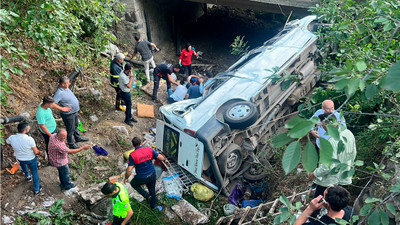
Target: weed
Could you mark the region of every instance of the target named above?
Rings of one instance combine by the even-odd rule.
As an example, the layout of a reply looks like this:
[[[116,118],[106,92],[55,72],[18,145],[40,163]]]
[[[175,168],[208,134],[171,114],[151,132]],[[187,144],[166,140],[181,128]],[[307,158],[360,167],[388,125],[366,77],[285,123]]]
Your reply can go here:
[[[124,148],[127,144],[125,137],[122,135],[120,135],[116,138],[118,139],[118,144],[122,147],[120,148]]]

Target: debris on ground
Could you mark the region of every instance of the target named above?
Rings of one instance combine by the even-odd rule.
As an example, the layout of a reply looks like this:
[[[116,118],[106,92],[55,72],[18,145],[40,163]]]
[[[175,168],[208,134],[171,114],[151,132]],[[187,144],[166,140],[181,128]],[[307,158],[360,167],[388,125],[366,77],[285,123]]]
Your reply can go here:
[[[117,130],[120,131],[120,132],[125,134],[128,139],[129,137],[129,133],[126,127],[124,126],[113,126],[112,128]]]
[[[203,224],[208,222],[209,218],[205,215],[203,214],[192,205],[184,199],[180,200],[179,200],[177,204],[176,204],[171,207],[174,212],[180,217],[180,219],[189,224]]]
[[[193,193],[194,198],[205,202],[210,200],[214,197],[214,193],[212,190],[205,186],[199,183],[194,183],[190,188],[190,189]]]
[[[152,105],[141,104],[137,104],[137,113],[138,117],[143,117],[152,118],[156,117],[154,115],[154,106]]]

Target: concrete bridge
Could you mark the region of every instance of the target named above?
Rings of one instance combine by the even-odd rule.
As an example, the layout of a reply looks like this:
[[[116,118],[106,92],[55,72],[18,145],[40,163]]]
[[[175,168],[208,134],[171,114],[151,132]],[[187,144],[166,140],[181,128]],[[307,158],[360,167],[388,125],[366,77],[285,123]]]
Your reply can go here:
[[[238,8],[250,9],[275,13],[279,13],[288,14],[292,11],[295,14],[301,15],[308,14],[307,9],[312,6],[319,2],[318,0],[184,0],[187,1],[212,4],[228,6]]]

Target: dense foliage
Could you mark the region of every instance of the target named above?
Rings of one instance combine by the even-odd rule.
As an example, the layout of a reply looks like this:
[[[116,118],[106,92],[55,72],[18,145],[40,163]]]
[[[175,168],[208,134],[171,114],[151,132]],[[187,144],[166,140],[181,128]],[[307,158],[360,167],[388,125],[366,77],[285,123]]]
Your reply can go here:
[[[323,72],[323,80],[329,84],[325,89],[316,89],[311,100],[305,102],[302,108],[318,103],[327,98],[335,98],[336,107],[342,115],[347,113],[346,120],[350,128],[360,140],[375,140],[373,152],[370,146],[359,144],[357,150],[369,164],[364,165],[363,161],[356,161],[355,166],[348,171],[343,171],[345,176],[354,176],[356,169],[365,171],[369,180],[358,194],[362,195],[375,178],[384,181],[391,181],[394,176],[394,170],[387,170],[387,164],[392,163],[398,167],[400,156],[400,121],[399,117],[400,103],[400,53],[400,2],[396,0],[383,1],[379,0],[369,1],[341,0],[323,1],[311,9],[312,13],[318,15],[321,22],[331,24],[331,28],[320,32],[319,44],[324,56],[320,67]],[[285,172],[289,173],[301,163],[307,172],[311,172],[317,167],[318,157],[314,146],[310,141],[309,131],[318,123],[318,119],[294,117],[286,126],[290,131],[277,136],[273,143],[275,147],[282,147],[287,145],[282,161],[282,166]],[[395,214],[395,208],[391,202],[400,194],[400,183],[394,183],[388,182],[383,191],[380,195],[369,197],[361,204],[360,221],[370,224],[389,224],[388,213]],[[328,165],[332,162],[332,147],[329,142],[321,138],[320,151],[320,163]],[[328,124],[328,133],[333,138],[338,139],[338,128]],[[286,213],[284,217],[277,218],[275,222],[280,223],[290,218],[291,223],[295,220],[293,215]],[[294,212],[300,208],[286,205],[282,212]],[[344,169],[339,165],[330,172],[335,173]],[[307,144],[302,145],[303,139]]]
[[[1,65],[1,82],[0,91],[1,105],[5,106],[7,97],[12,92],[7,84],[13,75],[23,74],[21,67],[29,67],[29,63],[26,55],[27,50],[24,42],[28,40],[32,40],[37,51],[44,57],[49,60],[57,59],[62,60],[73,66],[89,66],[93,61],[91,56],[96,56],[98,52],[103,51],[105,47],[113,37],[108,30],[114,22],[119,20],[115,15],[113,7],[123,8],[119,1],[101,0],[70,0],[66,1],[54,0],[29,0],[27,1],[2,1],[0,12],[0,19],[2,30],[0,33]]]

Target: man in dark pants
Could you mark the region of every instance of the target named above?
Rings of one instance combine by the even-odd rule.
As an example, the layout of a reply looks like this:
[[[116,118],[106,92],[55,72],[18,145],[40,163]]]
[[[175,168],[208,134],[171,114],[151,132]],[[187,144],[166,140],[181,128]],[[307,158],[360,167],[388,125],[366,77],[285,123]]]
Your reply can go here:
[[[130,90],[132,83],[133,77],[132,70],[132,66],[128,64],[126,64],[124,68],[124,71],[122,71],[119,77],[119,86],[121,90],[122,95],[122,99],[123,99],[126,105],[125,115],[125,119],[124,123],[125,123],[130,126],[134,126],[131,122],[137,122],[137,120],[132,117],[131,109],[132,105]]]
[[[162,79],[166,80],[167,84],[167,91],[172,88],[171,87],[171,83],[172,83],[178,86],[180,85],[179,83],[174,81],[171,75],[173,72],[178,73],[180,69],[180,68],[179,64],[178,64],[174,66],[171,64],[161,64],[157,66],[156,67],[153,72],[154,81],[153,96],[153,100],[157,100],[157,94],[159,86],[160,79]]]
[[[53,107],[58,109],[64,112],[67,112],[71,110],[71,107],[59,107],[58,105],[54,104],[54,99],[50,96],[44,96],[43,101],[39,106],[36,113],[36,118],[38,122],[40,132],[44,138],[46,146],[46,152],[48,157],[48,145],[50,136],[57,131],[56,124],[56,122],[53,116],[52,110],[51,110]]]
[[[115,89],[116,93],[116,102],[115,109],[117,110],[121,110],[122,100],[122,92],[120,88],[119,87],[119,76],[122,71],[123,71],[123,67],[122,63],[123,63],[125,57],[123,53],[117,53],[115,57],[111,62],[110,67],[110,71],[111,75],[110,78],[111,86]]]
[[[153,164],[152,160],[156,158],[167,163],[169,163],[167,159],[156,151],[149,147],[143,147],[140,138],[134,137],[132,140],[132,144],[135,149],[129,156],[129,161],[126,173],[124,182],[126,182],[130,176],[134,166],[135,168],[136,174],[134,178],[130,182],[131,186],[143,196],[148,202],[151,195],[150,204],[151,209],[156,208],[156,195],[155,191],[156,177],[155,168]],[[145,184],[149,190],[150,194],[142,189],[141,185]]]
[[[71,90],[69,89],[70,81],[68,77],[65,76],[60,78],[59,82],[59,86],[54,96],[54,100],[57,105],[64,107],[71,107],[71,111],[67,112],[61,112],[61,116],[65,125],[68,134],[67,137],[68,144],[70,149],[77,149],[80,147],[75,144],[75,140],[77,142],[87,141],[90,139],[80,136],[78,128],[79,123],[78,118],[78,113],[80,109],[78,100]]]

